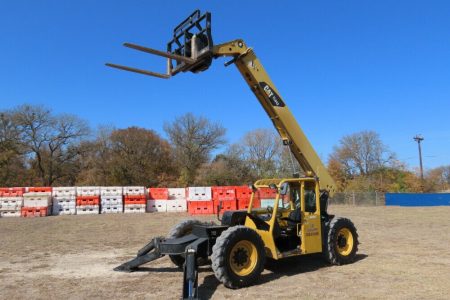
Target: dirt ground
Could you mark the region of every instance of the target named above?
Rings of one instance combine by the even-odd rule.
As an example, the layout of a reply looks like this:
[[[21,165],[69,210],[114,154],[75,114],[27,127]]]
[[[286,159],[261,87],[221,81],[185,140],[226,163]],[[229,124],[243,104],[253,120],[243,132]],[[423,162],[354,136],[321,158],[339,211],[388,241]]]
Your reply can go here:
[[[181,292],[182,273],[177,270],[166,257],[146,265],[140,272],[130,273],[113,272],[112,268],[132,257],[151,237],[166,234],[170,228],[181,220],[191,218],[188,214],[167,213],[139,214],[64,216],[30,219],[18,218],[0,219],[0,299],[22,299],[26,298],[41,299],[88,299],[96,298],[121,299],[125,298],[148,299],[178,299]],[[300,257],[283,261],[265,270],[259,284],[239,290],[227,289],[216,280],[209,266],[202,267],[199,280],[201,294],[204,298],[223,299],[233,299],[244,297],[251,299],[277,298],[282,299],[341,299],[345,298],[366,299],[450,299],[450,207],[416,208],[384,207],[361,207],[331,206],[331,212],[352,219],[358,230],[361,242],[357,261],[351,265],[339,266],[328,266],[318,257]],[[200,219],[215,219],[211,216]]]

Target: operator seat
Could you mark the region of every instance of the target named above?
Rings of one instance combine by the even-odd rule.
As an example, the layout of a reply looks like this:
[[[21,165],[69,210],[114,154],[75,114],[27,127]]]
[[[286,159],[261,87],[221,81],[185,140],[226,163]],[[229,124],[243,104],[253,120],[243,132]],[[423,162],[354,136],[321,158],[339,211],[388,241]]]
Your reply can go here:
[[[284,219],[287,223],[286,234],[297,234],[297,225],[301,223],[301,211],[300,206],[289,213],[288,217],[282,218],[283,221]]]

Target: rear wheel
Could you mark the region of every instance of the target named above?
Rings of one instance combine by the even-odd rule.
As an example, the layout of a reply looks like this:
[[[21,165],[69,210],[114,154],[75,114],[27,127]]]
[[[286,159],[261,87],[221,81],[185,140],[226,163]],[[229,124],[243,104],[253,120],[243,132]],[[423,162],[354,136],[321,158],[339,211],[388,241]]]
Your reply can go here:
[[[359,244],[357,231],[353,223],[349,219],[343,218],[333,218],[326,226],[324,245],[323,253],[325,258],[329,263],[337,265],[347,264],[353,262],[355,259]]]
[[[264,244],[260,236],[253,230],[244,226],[234,226],[226,230],[218,237],[214,246],[211,258],[212,262],[212,268],[217,279],[229,288],[238,288],[251,285],[259,279],[261,273],[264,269],[265,259],[265,255]]]
[[[179,238],[189,234],[192,233],[192,232],[194,225],[199,225],[206,224],[198,220],[184,220],[171,229],[167,237],[168,239]],[[182,255],[169,255],[170,260],[177,266],[180,268],[182,268],[185,261],[185,257]]]

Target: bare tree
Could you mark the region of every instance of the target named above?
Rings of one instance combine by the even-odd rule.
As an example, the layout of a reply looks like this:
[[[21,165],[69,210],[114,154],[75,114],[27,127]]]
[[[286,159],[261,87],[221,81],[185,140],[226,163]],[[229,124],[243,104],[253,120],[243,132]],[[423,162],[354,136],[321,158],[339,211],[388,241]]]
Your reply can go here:
[[[19,138],[19,131],[17,126],[13,121],[12,115],[10,111],[0,112],[0,186],[20,186],[25,184],[27,175],[26,176],[27,171],[25,166],[25,162],[22,155],[23,150]]]
[[[36,171],[42,185],[52,185],[58,180],[67,175],[68,167],[79,154],[77,146],[81,139],[89,134],[89,129],[86,123],[82,120],[75,116],[67,114],[55,116],[49,110],[39,106],[23,105],[14,110],[13,118],[18,127],[23,148],[27,153],[32,166]]]
[[[442,166],[432,169],[428,171],[425,178],[426,180],[426,187],[427,185],[429,191],[449,191],[450,189],[450,165],[446,165],[448,166]]]
[[[339,146],[335,146],[333,152],[330,156],[330,161],[333,161],[335,165],[339,164],[343,168],[343,172],[350,177],[361,175],[363,176],[368,175],[381,168],[383,168],[394,162],[395,156],[382,142],[378,134],[373,131],[364,131],[345,136],[339,141]]]
[[[112,133],[115,129],[109,126],[100,126],[97,130],[95,140],[83,141],[79,147],[81,156],[79,166],[79,173],[76,179],[76,184],[81,185],[111,185],[113,181],[112,175],[110,170],[112,153],[111,152],[111,142],[110,138]]]
[[[194,184],[201,185],[215,185],[219,186],[236,185],[240,185],[253,182],[256,178],[249,165],[242,157],[241,148],[235,145],[231,145],[225,153],[217,155],[211,163],[203,164],[199,170]]]
[[[174,146],[176,159],[178,165],[181,171],[180,184],[188,185],[193,183],[199,167],[210,160],[210,156],[212,151],[225,143],[225,129],[220,124],[211,122],[207,118],[195,116],[191,112],[176,118],[172,123],[166,123],[163,128],[168,135],[170,142]]]
[[[279,137],[273,130],[267,129],[256,129],[246,134],[241,140],[239,144],[241,145],[244,159],[258,178],[271,177],[279,176],[279,170],[281,165],[282,145]]]

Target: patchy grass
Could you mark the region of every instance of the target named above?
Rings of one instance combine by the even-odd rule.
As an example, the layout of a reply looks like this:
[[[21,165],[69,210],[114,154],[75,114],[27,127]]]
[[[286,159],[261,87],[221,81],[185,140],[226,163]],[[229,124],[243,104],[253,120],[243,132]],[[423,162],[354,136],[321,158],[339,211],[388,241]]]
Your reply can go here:
[[[0,219],[1,244],[0,249],[0,299],[47,298],[149,298],[178,299],[181,291],[182,274],[165,257],[145,266],[142,271],[129,274],[113,272],[112,268],[130,257],[153,236],[165,235],[172,226],[184,219],[191,217],[186,214],[135,214],[110,215],[64,216],[30,219],[14,218]],[[321,298],[394,299],[416,299],[420,298],[447,299],[450,292],[450,207],[405,208],[395,207],[359,207],[333,206],[329,209],[335,214],[348,217],[356,224],[361,242],[357,261],[351,265],[339,266],[328,266],[317,256],[292,258],[272,264],[265,270],[259,283],[254,286],[237,290],[229,290],[217,282],[209,266],[202,267],[199,280],[201,293],[205,298],[234,299],[239,297],[256,298],[298,298],[317,299]],[[210,220],[215,218],[211,216],[200,219]]]

